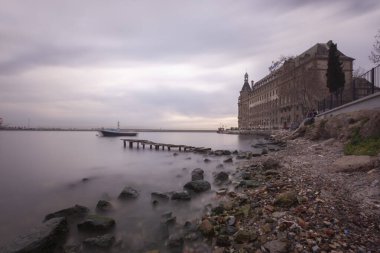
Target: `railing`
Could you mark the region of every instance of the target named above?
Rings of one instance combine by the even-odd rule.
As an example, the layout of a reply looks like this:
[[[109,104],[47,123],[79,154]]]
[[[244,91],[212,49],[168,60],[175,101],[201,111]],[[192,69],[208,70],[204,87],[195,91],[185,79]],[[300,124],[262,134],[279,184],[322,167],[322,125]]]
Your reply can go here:
[[[338,98],[333,95],[326,97],[318,102],[318,112],[320,113],[329,110],[361,98],[362,98],[380,91],[380,64],[365,73],[357,77],[354,77],[352,82],[343,92]]]

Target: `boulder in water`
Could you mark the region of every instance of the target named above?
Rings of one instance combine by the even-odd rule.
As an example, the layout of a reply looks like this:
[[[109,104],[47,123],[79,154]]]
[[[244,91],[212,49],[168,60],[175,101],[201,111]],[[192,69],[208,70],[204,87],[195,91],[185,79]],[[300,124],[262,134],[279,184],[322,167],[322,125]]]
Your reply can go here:
[[[89,215],[85,220],[77,225],[78,229],[82,231],[91,232],[98,232],[102,233],[111,229],[115,226],[115,222],[114,219],[105,216],[95,215]]]
[[[99,200],[96,207],[96,210],[101,212],[105,212],[109,211],[113,209],[113,207],[111,203],[105,200]]]
[[[198,168],[194,169],[191,173],[192,179],[191,179],[192,181],[199,180],[203,180],[204,178],[204,171],[202,169]]]
[[[206,191],[211,189],[211,186],[209,182],[204,180],[195,180],[197,181],[192,181],[185,184],[184,187],[187,190],[189,190],[193,192],[198,193]]]
[[[139,195],[138,191],[135,189],[131,187],[127,186],[126,186],[119,195],[119,197],[118,198],[122,200],[132,199],[136,199]]]
[[[74,206],[69,208],[63,209],[59,211],[52,213],[49,214],[45,216],[45,221],[49,220],[53,218],[64,217],[70,219],[75,218],[79,218],[83,217],[88,214],[89,210],[88,208],[83,206],[77,205]]]
[[[182,191],[184,192],[175,192],[173,193],[171,198],[172,200],[187,201],[191,200],[191,196],[190,195],[187,191]]]
[[[57,218],[52,218],[45,222],[41,225],[35,228],[29,233],[19,237],[13,242],[1,249],[0,248],[0,252],[5,253],[47,253],[54,252],[57,247],[61,246],[68,232],[68,228],[66,218],[62,217]]]

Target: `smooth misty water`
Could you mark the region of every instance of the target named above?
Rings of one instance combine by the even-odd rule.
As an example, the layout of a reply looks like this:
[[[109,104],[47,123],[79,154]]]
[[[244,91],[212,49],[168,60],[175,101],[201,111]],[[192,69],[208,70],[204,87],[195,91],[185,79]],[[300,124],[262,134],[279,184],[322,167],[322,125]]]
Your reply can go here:
[[[70,132],[0,131],[0,236],[1,240],[0,245],[27,231],[35,225],[40,224],[46,214],[78,204],[87,206],[94,212],[97,200],[109,198],[117,210],[109,214],[117,220],[116,234],[132,247],[137,247],[152,242],[155,236],[152,231],[159,225],[160,215],[166,211],[172,211],[178,222],[190,220],[200,215],[205,205],[212,202],[215,195],[211,192],[202,194],[187,203],[160,203],[155,209],[151,203],[150,192],[180,191],[185,183],[190,181],[191,170],[199,167],[205,170],[205,179],[212,182],[212,172],[217,171],[216,167],[225,157],[210,157],[212,162],[204,163],[204,156],[191,153],[178,152],[178,156],[173,156],[174,151],[162,151],[124,148],[119,138],[98,137],[96,132]],[[140,133],[137,138],[166,143],[209,147],[213,149],[244,150],[251,150],[251,145],[259,140],[249,136],[227,135],[212,133]],[[126,184],[140,190],[140,196],[137,200],[124,203],[117,200],[117,196]],[[233,164],[224,167],[224,171],[231,171],[235,168]],[[89,182],[82,182],[81,178],[89,178]],[[213,185],[212,190],[219,189]],[[77,240],[75,236],[69,240]]]

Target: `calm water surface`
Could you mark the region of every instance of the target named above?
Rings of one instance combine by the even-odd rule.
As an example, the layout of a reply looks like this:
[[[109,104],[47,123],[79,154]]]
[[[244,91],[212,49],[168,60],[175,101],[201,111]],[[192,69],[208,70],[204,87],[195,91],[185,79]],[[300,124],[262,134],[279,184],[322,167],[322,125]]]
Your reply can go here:
[[[97,132],[66,132],[0,131],[0,239],[0,246],[36,225],[40,224],[46,214],[78,204],[87,206],[94,212],[97,201],[101,199],[109,199],[117,209],[109,215],[116,219],[116,234],[132,247],[136,248],[151,243],[155,239],[154,228],[159,225],[160,215],[166,211],[172,211],[178,222],[190,220],[200,215],[205,205],[213,201],[214,193],[205,193],[186,203],[160,203],[155,209],[151,203],[150,192],[181,191],[185,183],[190,181],[191,170],[199,167],[205,170],[205,179],[212,182],[212,172],[217,171],[216,166],[223,162],[224,157],[210,157],[211,163],[203,163],[204,156],[190,153],[179,152],[177,156],[173,156],[174,151],[158,151],[146,149],[124,149],[120,138],[108,138],[97,136]],[[261,141],[250,136],[227,135],[212,133],[139,133],[137,138],[166,143],[208,147],[214,149],[243,150],[251,150],[251,145]],[[117,201],[117,197],[125,185],[131,186],[139,190],[141,196],[135,201],[124,203]],[[232,164],[223,169],[230,172],[237,166]],[[82,182],[81,178],[89,178],[89,182]],[[74,241],[79,239],[74,236],[70,240]],[[212,190],[219,189],[213,185]]]

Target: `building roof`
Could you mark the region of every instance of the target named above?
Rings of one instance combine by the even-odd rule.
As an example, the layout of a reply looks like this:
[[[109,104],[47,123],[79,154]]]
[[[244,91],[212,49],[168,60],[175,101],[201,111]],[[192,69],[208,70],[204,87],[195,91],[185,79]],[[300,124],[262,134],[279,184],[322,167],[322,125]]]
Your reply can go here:
[[[306,57],[312,57],[312,58],[320,56],[324,57],[328,57],[329,47],[332,42],[331,40],[326,43],[318,43],[313,46],[304,52],[299,55],[295,58],[296,65],[298,65],[302,59],[303,59]],[[347,56],[340,51],[338,50],[340,57],[351,60],[355,60],[352,58]]]
[[[248,77],[248,73],[245,73],[244,78],[244,83],[242,88],[240,92],[251,92],[252,90],[249,84]]]
[[[289,62],[293,61],[296,67],[302,64],[307,58],[324,57],[328,57],[328,53],[330,44],[332,41],[331,40],[326,43],[316,43],[316,44],[293,59],[288,60]],[[270,73],[266,76],[258,81],[256,83],[254,87],[251,88],[256,89],[254,88],[259,87],[264,84],[269,80],[275,77],[275,76],[281,69],[286,63],[286,61],[280,68]],[[344,54],[340,51],[338,49],[338,52],[341,58],[345,60],[349,60],[353,61],[355,59],[350,57],[349,57]]]

